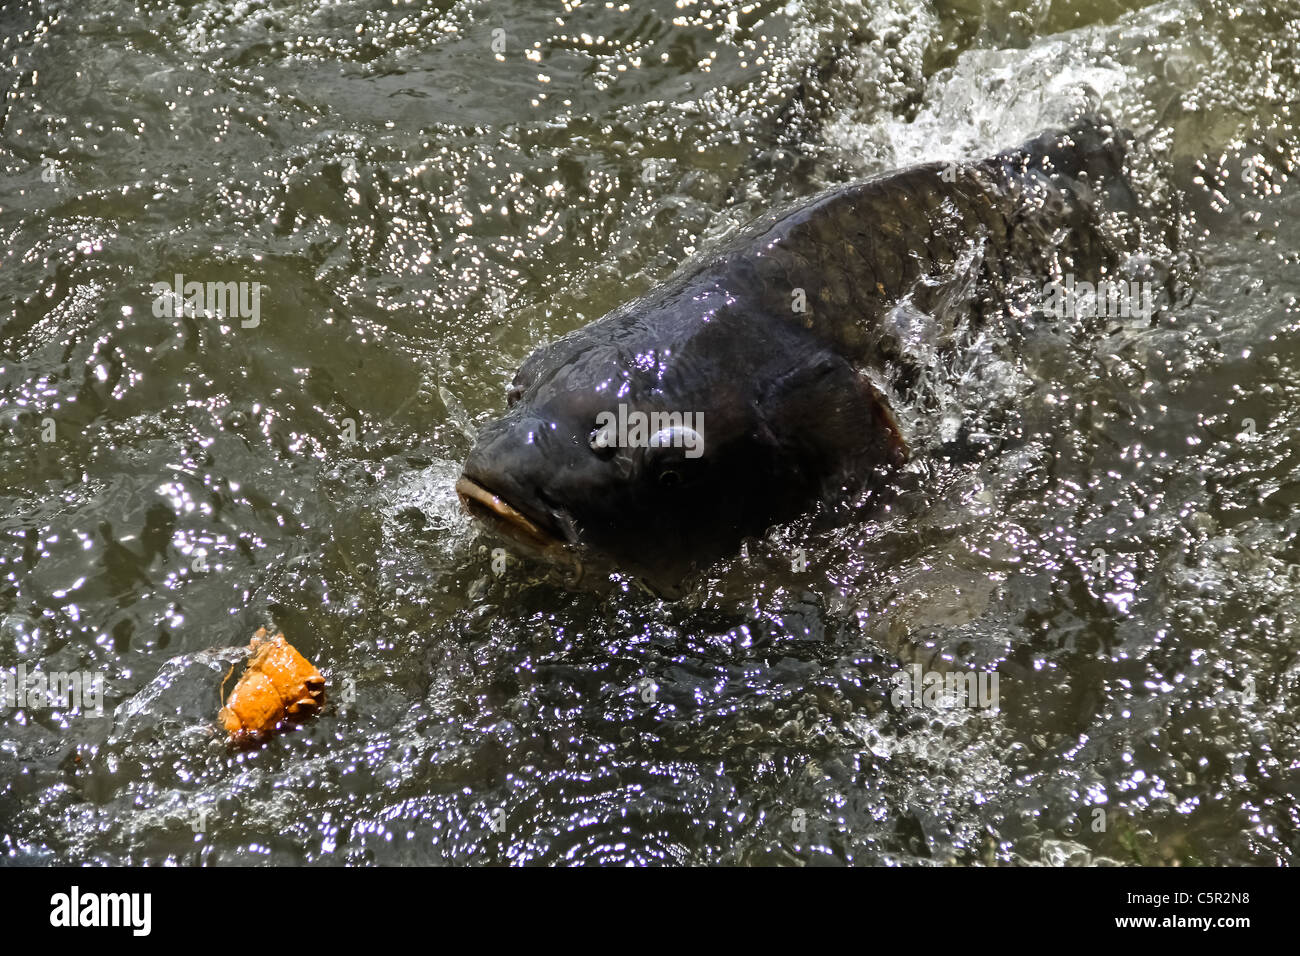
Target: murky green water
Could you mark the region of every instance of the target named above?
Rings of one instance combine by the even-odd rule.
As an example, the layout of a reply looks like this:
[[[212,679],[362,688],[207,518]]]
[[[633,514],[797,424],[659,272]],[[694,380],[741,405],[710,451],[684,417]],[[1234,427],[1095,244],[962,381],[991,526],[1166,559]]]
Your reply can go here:
[[[9,863],[1054,863],[1287,864],[1300,848],[1300,517],[1300,196],[1294,177],[1300,5],[1223,2],[700,3],[120,2],[10,3],[0,14],[0,163],[0,671],[80,672],[104,682],[103,716],[56,707],[7,707],[0,716],[0,842]],[[1040,330],[1015,343],[968,328],[901,416],[921,454],[898,505],[876,520],[837,529],[782,527],[677,602],[658,602],[623,581],[572,594],[516,561],[495,574],[488,540],[460,513],[451,485],[476,426],[502,410],[507,379],[533,347],[599,316],[752,216],[831,183],[923,159],[984,155],[1099,105],[1137,134],[1133,173],[1161,226],[1141,254],[1162,285],[1157,316],[1070,334]],[[328,674],[330,709],[255,751],[229,752],[213,729],[222,677],[253,629],[272,620]],[[998,672],[999,709],[930,709],[891,701],[900,664]],[[260,283],[258,316],[156,314],[153,285],[191,281]],[[957,425],[989,437],[983,455],[944,456],[941,439]]]

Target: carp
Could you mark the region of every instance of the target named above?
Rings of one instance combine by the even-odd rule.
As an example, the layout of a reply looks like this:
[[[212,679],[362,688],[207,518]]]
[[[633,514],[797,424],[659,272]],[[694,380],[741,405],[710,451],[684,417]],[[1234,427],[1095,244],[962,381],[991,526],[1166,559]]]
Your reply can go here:
[[[1104,209],[1130,213],[1137,203],[1122,171],[1127,135],[1099,119],[1086,119],[979,162],[922,164],[827,190],[793,207],[765,217],[694,260],[647,294],[534,352],[510,384],[504,415],[480,429],[455,487],[465,509],[532,555],[631,572],[659,592],[671,594],[690,574],[735,551],[745,537],[762,535],[770,526],[889,481],[910,453],[881,381],[906,382],[910,372],[886,318],[901,301],[936,287],[975,256],[978,284],[992,302],[1024,276],[1096,275],[1116,259],[1115,243],[1098,225]]]

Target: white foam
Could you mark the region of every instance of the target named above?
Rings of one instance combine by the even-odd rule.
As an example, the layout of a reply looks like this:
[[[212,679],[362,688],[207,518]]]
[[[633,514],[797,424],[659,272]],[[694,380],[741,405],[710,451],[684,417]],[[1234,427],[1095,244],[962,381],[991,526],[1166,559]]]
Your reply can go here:
[[[926,84],[921,107],[910,120],[885,112],[864,119],[859,107],[841,112],[826,127],[827,140],[861,162],[866,173],[931,161],[959,161],[981,158],[1032,137],[1043,130],[1064,125],[1081,113],[1103,107],[1135,82],[1124,68],[1108,62],[1074,38],[1048,40],[1028,49],[965,51],[954,67],[937,72]]]

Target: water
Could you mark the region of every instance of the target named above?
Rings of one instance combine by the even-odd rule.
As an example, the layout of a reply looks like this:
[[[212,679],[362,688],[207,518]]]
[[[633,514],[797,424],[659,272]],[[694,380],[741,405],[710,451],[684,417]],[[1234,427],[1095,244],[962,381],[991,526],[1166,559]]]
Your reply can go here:
[[[725,7],[702,3],[123,2],[10,3],[3,12],[0,214],[0,668],[87,673],[104,681],[103,714],[9,707],[0,718],[0,845],[9,863],[991,863],[1289,864],[1298,850],[1300,553],[1300,196],[1295,185],[1300,7],[1293,3],[789,2]],[[1160,281],[1156,317],[1015,331],[899,314],[936,367],[900,413],[920,456],[891,510],[839,529],[794,522],[715,570],[683,601],[659,602],[623,580],[575,594],[515,560],[497,575],[489,541],[459,511],[451,485],[477,426],[501,410],[508,377],[533,347],[597,317],[756,215],[821,187],[917,160],[987,155],[1088,107],[1101,106],[1138,135],[1132,170],[1158,224],[1129,268]],[[327,674],[331,706],[318,718],[254,751],[230,752],[214,731],[221,679],[257,625],[272,621]],[[1000,707],[935,709],[891,702],[900,666],[998,673]],[[153,283],[260,282],[259,315],[156,316]],[[951,455],[947,441],[964,430],[982,453]]]

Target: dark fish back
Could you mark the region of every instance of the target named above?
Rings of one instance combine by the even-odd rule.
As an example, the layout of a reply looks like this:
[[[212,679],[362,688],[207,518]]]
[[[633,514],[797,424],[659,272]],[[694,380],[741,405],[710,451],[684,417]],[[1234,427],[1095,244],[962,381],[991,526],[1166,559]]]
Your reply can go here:
[[[1126,137],[1098,120],[1084,120],[1064,132],[1047,133],[981,162],[961,164],[927,163],[829,191],[784,214],[753,225],[712,259],[707,268],[723,286],[739,292],[764,311],[787,316],[831,341],[840,353],[869,364],[898,359],[881,319],[902,297],[917,291],[920,280],[947,277],[972,253],[988,296],[997,299],[1025,278],[1070,273],[1090,278],[1112,267],[1119,251],[1115,236],[1100,228],[1100,211],[1135,212],[1138,204],[1122,172]]]

